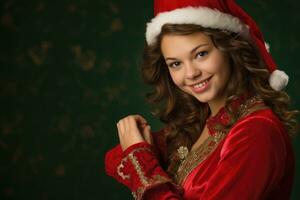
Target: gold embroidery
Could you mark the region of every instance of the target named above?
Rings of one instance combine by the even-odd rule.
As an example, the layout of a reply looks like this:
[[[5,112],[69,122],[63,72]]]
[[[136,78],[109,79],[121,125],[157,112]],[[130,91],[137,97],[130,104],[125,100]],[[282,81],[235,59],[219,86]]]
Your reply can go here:
[[[130,175],[126,175],[120,170],[124,168],[124,164],[123,163],[127,161],[127,158],[126,158],[122,160],[120,164],[117,168],[117,172],[120,177],[125,180],[126,179],[130,179]]]
[[[269,108],[264,104],[264,101],[258,96],[253,96],[252,98],[248,99],[245,103],[240,105],[238,113],[240,119],[247,115],[251,113],[260,110]]]
[[[127,157],[123,158],[121,163],[118,167],[118,174],[124,179],[129,179],[131,175],[127,175],[120,171],[124,168],[124,162],[130,160],[135,169],[142,184],[135,192],[132,192],[134,199],[141,200],[145,192],[149,189],[161,184],[169,183],[178,188],[179,190],[182,189],[179,185],[183,182],[187,175],[213,152],[217,147],[222,140],[226,137],[228,130],[223,130],[218,128],[214,135],[209,136],[197,149],[188,153],[185,149],[181,148],[178,152],[185,156],[184,157],[181,162],[175,177],[175,181],[178,185],[174,184],[168,177],[157,175],[150,177],[146,177],[138,160],[134,154],[141,151],[148,151],[153,152],[148,148],[138,148],[129,153]],[[238,113],[239,119],[255,111],[267,108],[264,104],[262,99],[257,96],[254,96],[246,101],[245,104],[240,105]]]
[[[135,149],[131,152],[127,156],[122,159],[120,164],[117,168],[117,172],[120,177],[125,180],[130,178],[130,177],[129,173],[128,175],[125,174],[120,170],[124,168],[124,163],[129,159],[132,163],[136,170],[141,182],[144,184],[148,183],[147,182],[147,180],[142,171],[141,167],[138,162],[136,158],[133,154],[137,152],[144,151],[152,151],[148,148],[146,148],[142,147],[144,148],[139,148]]]
[[[139,163],[137,159],[133,154],[135,152],[133,152],[128,155],[130,160],[135,168],[136,171],[142,184],[144,185],[148,185],[149,183],[143,172]]]
[[[146,191],[159,185],[167,183],[171,183],[172,181],[172,180],[166,177],[160,175],[156,175],[149,179],[149,180],[148,184],[138,188],[137,191],[132,193],[134,199],[139,200],[143,199],[143,197]],[[179,188],[179,186],[174,186],[177,187],[178,187],[179,190],[181,190],[181,188]]]
[[[192,170],[196,167],[203,161],[216,149],[218,145],[225,137],[227,135],[228,129],[224,129],[216,128],[216,130],[215,134],[210,136],[195,150],[190,152],[186,157],[180,164],[176,174],[174,178],[177,184],[182,184],[186,177],[190,174]],[[238,113],[239,119],[253,112],[264,109],[268,108],[264,103],[262,99],[258,96],[253,96],[244,103],[239,106]],[[215,125],[218,127],[218,124]]]
[[[134,154],[137,152],[144,151],[148,151],[152,152],[151,149],[142,147],[144,148],[138,148],[129,153],[127,157],[123,158],[120,165],[118,167],[118,175],[124,179],[130,178],[129,174],[127,175],[120,171],[123,167],[124,169],[124,162],[128,161],[129,160],[132,164],[138,175],[139,179],[142,184],[143,185],[136,190],[138,191],[132,192],[134,199],[138,199],[138,200],[142,199],[143,196],[146,190],[150,189],[156,186],[157,185],[163,184],[168,182],[172,182],[172,180],[167,177],[166,177],[159,175],[155,175],[151,177],[147,178],[144,173],[140,164],[137,158]]]
[[[218,145],[221,140],[226,136],[226,132],[216,132],[214,136],[209,136],[196,150],[192,151],[187,155],[186,159],[182,161],[175,176],[175,180],[177,184],[181,184],[187,175],[197,166],[205,159],[209,156],[211,152],[213,152]]]
[[[132,192],[133,199],[137,199],[137,195],[136,192]]]
[[[185,146],[180,146],[177,150],[179,157],[181,160],[184,160],[187,156],[189,152],[188,148]]]

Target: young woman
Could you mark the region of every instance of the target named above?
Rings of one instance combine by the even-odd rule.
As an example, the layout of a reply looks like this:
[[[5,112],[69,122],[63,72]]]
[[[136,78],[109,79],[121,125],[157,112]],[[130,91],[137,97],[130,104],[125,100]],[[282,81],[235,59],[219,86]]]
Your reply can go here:
[[[266,47],[262,36],[254,21],[232,0],[207,1],[203,0],[155,0],[155,18],[148,24],[146,34],[147,44],[145,48],[142,72],[145,82],[154,86],[154,91],[147,95],[148,101],[159,104],[157,114],[165,126],[160,132],[152,133],[146,119],[139,115],[130,115],[120,120],[117,125],[120,140],[120,144],[106,154],[106,173],[130,188],[136,199],[206,199],[289,199],[292,187],[294,171],[294,157],[289,135],[294,135],[296,126],[295,117],[296,111],[288,110],[289,96],[281,90],[287,83],[288,78],[285,73],[276,69],[275,64]]]

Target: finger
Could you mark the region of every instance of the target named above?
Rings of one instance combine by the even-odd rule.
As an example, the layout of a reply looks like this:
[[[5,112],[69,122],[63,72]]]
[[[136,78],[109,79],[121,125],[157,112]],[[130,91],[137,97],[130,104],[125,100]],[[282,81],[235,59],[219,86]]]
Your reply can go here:
[[[134,130],[134,127],[138,126],[137,125],[134,119],[130,116],[129,116],[125,118],[124,119],[124,130],[127,135],[132,133],[132,130]]]
[[[116,124],[118,132],[118,136],[120,137],[120,123],[119,122]]]
[[[147,125],[143,132],[143,136],[147,143],[148,142],[149,144],[153,144],[153,139],[151,133],[151,129],[150,125]]]
[[[122,145],[123,147],[123,140],[121,134],[120,122],[120,120],[117,124],[118,135],[121,147]]]
[[[142,122],[147,123],[147,121],[143,116],[136,114],[137,115],[132,115],[133,117]]]
[[[128,133],[132,136],[131,137],[136,139],[140,141],[144,141],[143,135],[141,134],[143,134],[143,130],[139,129],[137,126],[136,120],[134,116],[128,118],[128,122],[130,127],[130,133]]]
[[[118,124],[119,124],[119,129],[120,133],[119,131],[120,135],[120,136],[124,135],[125,129],[125,124],[124,119],[121,119]]]
[[[134,130],[139,133],[140,137],[141,137],[145,140],[146,140],[145,136],[147,137],[147,141],[148,143],[152,143],[151,135],[150,131],[150,127],[147,123],[147,122],[142,116],[138,115],[133,115],[130,117],[132,129],[130,130]]]
[[[144,129],[147,127],[148,123],[142,116],[138,115],[134,115],[134,117],[137,123],[137,126],[141,133],[143,133]]]
[[[134,132],[139,132],[141,133],[138,126],[139,126],[136,120],[136,117],[135,116],[131,116],[129,117],[128,117],[126,122],[127,122],[128,129]]]
[[[120,140],[122,143],[123,145],[125,141],[124,142],[127,133],[128,131],[126,133],[126,121],[125,119],[121,119],[119,122],[119,134]]]
[[[146,119],[140,115],[132,115],[135,119],[137,121],[138,125],[143,126],[143,127],[147,125],[148,123]]]

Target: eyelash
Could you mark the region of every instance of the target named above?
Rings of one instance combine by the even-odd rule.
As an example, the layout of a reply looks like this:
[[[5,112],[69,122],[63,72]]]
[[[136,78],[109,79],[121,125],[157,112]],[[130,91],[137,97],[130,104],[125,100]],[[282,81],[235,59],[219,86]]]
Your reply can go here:
[[[196,55],[196,57],[200,54],[205,54],[200,57],[202,57],[206,55],[207,55],[208,51],[200,51],[202,52],[198,52]]]
[[[179,67],[177,66],[181,63],[177,61],[175,62],[173,62],[168,65],[170,68],[174,68]],[[172,66],[175,64],[179,64],[176,66]]]
[[[180,62],[176,61],[171,63],[168,65],[170,68],[175,68],[179,66]],[[195,57],[196,58],[198,58],[198,55],[202,54],[201,57],[201,58],[208,54],[208,51],[200,51],[202,52],[198,52]],[[177,66],[174,66],[174,64],[177,64]]]

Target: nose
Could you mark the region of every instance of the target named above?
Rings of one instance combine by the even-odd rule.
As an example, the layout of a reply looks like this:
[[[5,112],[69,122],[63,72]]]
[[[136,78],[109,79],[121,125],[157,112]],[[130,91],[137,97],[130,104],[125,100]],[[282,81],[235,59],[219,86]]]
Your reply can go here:
[[[194,79],[200,76],[202,73],[201,71],[196,64],[192,63],[188,63],[186,66],[186,78],[190,79]]]

